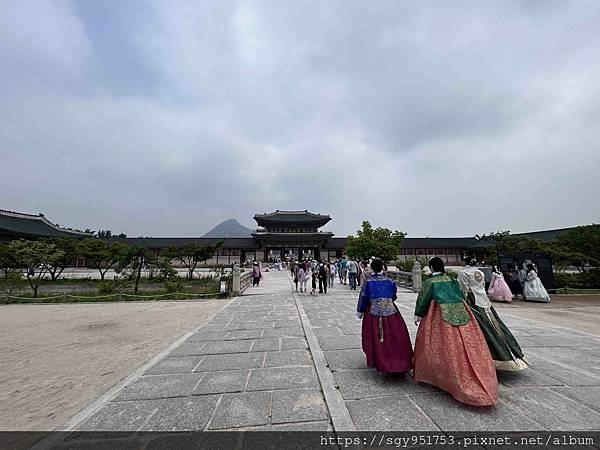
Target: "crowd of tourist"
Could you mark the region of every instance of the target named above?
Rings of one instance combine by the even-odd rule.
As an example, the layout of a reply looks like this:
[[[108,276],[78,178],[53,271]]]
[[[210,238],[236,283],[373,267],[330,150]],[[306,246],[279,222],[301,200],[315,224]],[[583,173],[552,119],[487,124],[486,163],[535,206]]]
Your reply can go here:
[[[317,295],[317,288],[319,294],[327,294],[327,288],[334,286],[336,278],[340,284],[349,286],[350,290],[357,290],[365,280],[371,274],[370,263],[373,258],[368,261],[364,260],[356,260],[350,259],[345,256],[335,261],[328,261],[324,259],[319,260],[306,258],[299,261],[292,259],[286,262],[294,282],[297,292],[304,294]],[[309,280],[311,288],[309,293],[308,286]]]
[[[499,392],[496,371],[508,371],[517,372],[527,368],[529,364],[517,340],[495,310],[490,300],[508,302],[520,296],[529,301],[549,302],[550,298],[538,276],[536,265],[529,261],[514,268],[510,266],[504,275],[495,265],[488,280],[473,257],[465,257],[465,265],[456,278],[447,275],[443,260],[435,256],[429,260],[430,277],[425,279],[417,297],[414,313],[414,321],[418,329],[413,349],[406,324],[395,302],[397,298],[397,283],[386,276],[387,266],[378,258],[358,261],[344,257],[334,262],[314,259],[290,260],[276,265],[280,271],[286,266],[293,280],[297,292],[306,295],[327,294],[328,287],[334,286],[337,277],[340,284],[355,290],[361,287],[355,316],[362,321],[362,349],[366,356],[368,366],[375,368],[386,377],[411,372],[415,381],[428,383],[448,392],[459,401],[474,406],[488,406],[497,404]],[[262,276],[259,263],[254,263],[252,275],[257,285]]]

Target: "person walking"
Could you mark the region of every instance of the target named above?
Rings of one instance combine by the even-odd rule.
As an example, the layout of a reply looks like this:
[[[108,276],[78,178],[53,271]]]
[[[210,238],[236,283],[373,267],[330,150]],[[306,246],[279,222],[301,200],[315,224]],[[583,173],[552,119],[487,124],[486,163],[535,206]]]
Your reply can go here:
[[[521,289],[521,294],[523,291],[527,275],[527,271],[523,266],[523,264],[518,264],[517,267],[517,277],[519,281]]]
[[[458,281],[462,291],[466,297],[466,302],[469,306],[485,338],[497,370],[508,371],[518,371],[528,368],[528,363],[519,344],[513,335],[497,314],[485,292],[484,274],[477,268],[475,258],[467,257],[465,269],[459,273]]]
[[[362,320],[362,349],[366,356],[368,366],[376,368],[382,375],[408,372],[413,366],[413,351],[407,327],[403,318],[394,302],[397,298],[397,284],[383,275],[383,263],[377,259],[371,263],[373,274],[363,284],[358,300],[356,317]]]
[[[527,268],[527,273],[523,290],[523,294],[524,300],[534,302],[542,302],[546,303],[550,302],[550,297],[538,276],[536,268],[534,264],[531,263],[526,266]]]
[[[297,275],[300,285],[300,293],[303,293],[305,297],[306,296],[307,290],[307,282],[311,275],[307,264],[301,264]]]
[[[357,283],[358,269],[358,264],[353,260],[348,260],[347,263],[346,267],[348,274],[348,278],[351,290],[356,290]]]
[[[337,271],[335,263],[330,263],[328,264],[329,272],[329,286],[332,287],[334,286],[334,282],[337,272]]]
[[[345,256],[343,256],[340,262],[340,275],[342,284],[346,285],[347,283],[347,267],[348,261]]]
[[[521,284],[518,277],[518,273],[514,265],[510,265],[507,274],[506,279],[514,299],[518,299],[520,294],[522,296],[522,289]]]
[[[494,363],[482,332],[471,310],[465,302],[458,281],[446,274],[443,261],[438,256],[429,260],[429,267],[433,275],[424,281],[418,296],[415,308],[415,323],[418,327],[414,350],[414,381],[430,384],[448,392],[457,400],[466,404],[478,406],[492,406],[498,402],[498,383]]]
[[[253,281],[253,286],[258,286],[261,278],[262,278],[262,274],[261,271],[260,266],[256,261],[253,265],[252,273],[251,274]]]
[[[327,265],[324,260],[321,260],[318,266],[319,293],[327,293],[328,280],[329,276]]]
[[[504,302],[511,303],[513,295],[500,270],[497,266],[493,266],[492,279],[488,291],[488,297],[493,301]]]
[[[310,269],[311,277],[311,283],[312,289],[310,293],[312,295],[316,295],[317,280],[318,276],[317,270],[314,270]]]

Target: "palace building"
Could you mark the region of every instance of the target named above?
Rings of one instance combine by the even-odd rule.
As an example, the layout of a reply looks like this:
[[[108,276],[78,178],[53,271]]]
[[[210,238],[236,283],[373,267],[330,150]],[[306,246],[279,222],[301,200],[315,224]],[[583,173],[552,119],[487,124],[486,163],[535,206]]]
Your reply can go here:
[[[116,237],[109,238],[114,242],[121,242],[146,247],[159,255],[169,247],[195,243],[202,245],[214,245],[222,241],[222,246],[207,264],[229,265],[253,260],[264,262],[284,259],[289,256],[297,259],[302,257],[332,259],[341,258],[344,254],[347,242],[347,237],[337,237],[331,231],[320,231],[332,218],[328,215],[317,214],[307,211],[282,211],[278,210],[271,213],[257,214],[253,217],[257,224],[257,229],[247,238],[157,237],[120,238]],[[449,265],[459,265],[465,253],[484,255],[489,245],[473,237],[439,238],[420,238],[406,237],[397,260],[406,260],[439,256]],[[0,210],[0,243],[16,239],[32,239],[57,236],[80,238],[91,237],[92,234],[59,226],[46,219],[43,214],[36,215]],[[526,233],[529,237],[546,241],[553,240],[572,228]]]

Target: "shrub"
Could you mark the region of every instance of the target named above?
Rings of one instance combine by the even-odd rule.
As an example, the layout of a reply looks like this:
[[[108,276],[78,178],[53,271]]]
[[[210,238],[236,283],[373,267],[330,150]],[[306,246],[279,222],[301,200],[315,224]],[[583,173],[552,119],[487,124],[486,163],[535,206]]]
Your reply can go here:
[[[557,288],[561,288],[566,287],[584,289],[596,289],[600,288],[600,269],[595,269],[581,273],[555,273],[555,280]]]
[[[180,292],[183,290],[184,284],[184,280],[180,278],[174,278],[170,280],[166,280],[164,283],[166,289],[168,293]]]
[[[98,284],[98,293],[101,295],[111,295],[115,293],[115,283],[108,281],[103,281],[99,283]]]

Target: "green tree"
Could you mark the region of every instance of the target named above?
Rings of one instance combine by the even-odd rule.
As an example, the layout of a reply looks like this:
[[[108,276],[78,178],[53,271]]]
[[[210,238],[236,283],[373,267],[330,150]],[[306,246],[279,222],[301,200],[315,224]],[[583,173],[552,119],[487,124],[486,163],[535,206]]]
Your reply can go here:
[[[141,276],[143,271],[156,268],[164,278],[168,279],[176,276],[177,272],[172,267],[168,258],[159,258],[147,248],[134,245],[128,247],[126,251],[121,254],[121,258],[115,270],[119,273],[125,273],[128,277],[134,281],[134,293],[138,293]]]
[[[580,226],[575,228],[560,236],[554,246],[554,251],[563,257],[563,261],[567,260],[581,272],[585,272],[588,267],[600,264],[600,224],[591,224],[593,225]]]
[[[4,293],[7,298],[12,294],[13,290],[23,284],[23,280],[22,275],[20,270],[12,269],[14,270],[10,270],[4,274],[0,275],[0,290]]]
[[[476,235],[475,238],[491,245],[490,252],[490,256],[487,263],[498,264],[500,255],[509,256],[514,258],[523,253],[541,253],[546,250],[546,246],[542,241],[534,240],[525,235],[513,235],[508,229],[481,235]]]
[[[178,261],[186,267],[188,271],[187,278],[192,279],[194,272],[199,264],[203,263],[212,258],[216,251],[221,248],[224,242],[220,242],[215,245],[206,245],[202,246],[195,243],[190,243],[180,247],[174,246],[170,247],[165,253],[165,256],[171,259]]]
[[[39,285],[44,277],[48,272],[50,267],[56,265],[59,260],[64,257],[64,252],[56,247],[54,244],[42,241],[34,241],[16,240],[10,242],[9,246],[18,266],[23,272],[29,282],[35,298],[37,297]]]
[[[112,237],[112,231],[110,230],[99,230],[97,233],[97,237],[101,239],[107,239],[111,237]]]
[[[13,253],[13,249],[9,245],[9,243],[0,244],[0,271],[2,271],[5,277],[10,272],[15,269],[19,269]]]
[[[50,274],[52,281],[58,279],[66,267],[73,264],[74,261],[79,257],[80,251],[80,241],[76,239],[64,237],[47,238],[45,241],[56,246],[59,249],[63,251],[64,255],[53,264],[48,267],[48,273]]]
[[[356,259],[367,259],[373,256],[380,258],[384,261],[390,261],[395,259],[399,253],[405,237],[405,233],[398,231],[393,231],[389,229],[380,227],[374,229],[368,221],[362,221],[362,229],[357,231],[357,236],[349,236],[346,251],[349,257]]]
[[[115,243],[109,244],[103,240],[95,238],[87,238],[80,242],[79,247],[80,256],[85,258],[87,263],[89,263],[99,271],[102,280],[104,280],[106,272],[117,265],[127,251],[127,244]]]

